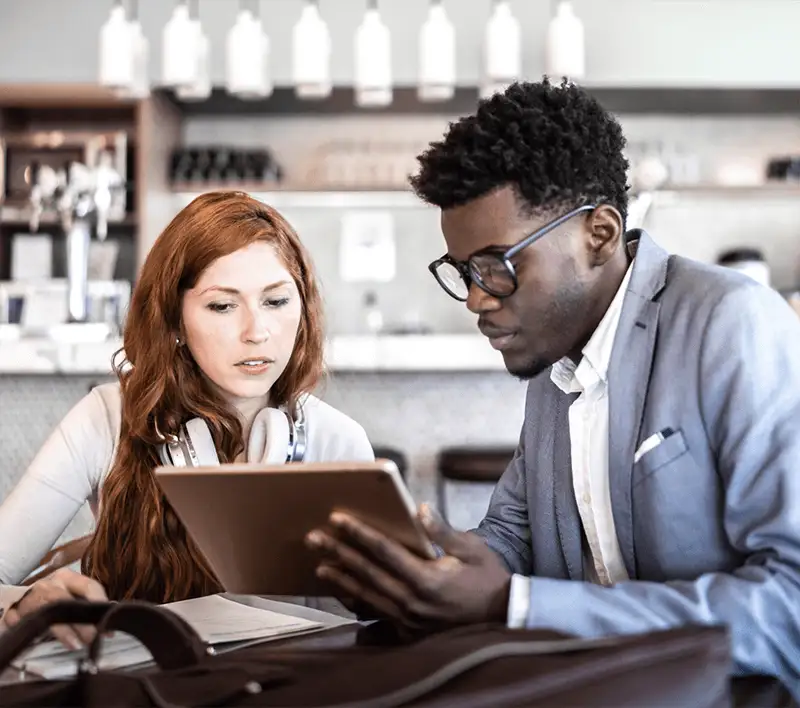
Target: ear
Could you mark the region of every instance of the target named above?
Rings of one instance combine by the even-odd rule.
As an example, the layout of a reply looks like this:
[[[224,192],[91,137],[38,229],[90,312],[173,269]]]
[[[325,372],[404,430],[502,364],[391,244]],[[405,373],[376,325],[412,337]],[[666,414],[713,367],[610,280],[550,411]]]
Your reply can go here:
[[[613,257],[619,248],[623,235],[623,222],[620,212],[614,207],[606,203],[597,207],[589,216],[587,220],[587,227],[589,232],[593,266],[601,266]]]

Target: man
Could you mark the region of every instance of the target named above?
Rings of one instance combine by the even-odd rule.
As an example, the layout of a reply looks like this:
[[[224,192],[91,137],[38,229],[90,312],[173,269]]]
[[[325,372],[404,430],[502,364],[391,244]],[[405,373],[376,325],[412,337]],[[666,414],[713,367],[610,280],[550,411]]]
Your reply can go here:
[[[347,595],[412,628],[505,620],[511,627],[549,628],[584,637],[653,631],[686,624],[724,624],[729,627],[737,673],[776,675],[798,696],[800,685],[800,322],[778,294],[737,273],[667,254],[642,231],[625,232],[627,199],[625,143],[619,124],[580,87],[545,83],[518,84],[480,104],[476,114],[461,119],[420,157],[421,169],[411,182],[420,198],[440,208],[447,254],[429,266],[444,290],[478,315],[478,328],[502,354],[509,373],[530,380],[524,424],[516,455],[494,491],[486,518],[473,533],[455,533],[423,507],[421,515],[443,556],[425,561],[348,516],[334,515],[335,537],[315,530],[308,541],[326,554],[319,571]]]

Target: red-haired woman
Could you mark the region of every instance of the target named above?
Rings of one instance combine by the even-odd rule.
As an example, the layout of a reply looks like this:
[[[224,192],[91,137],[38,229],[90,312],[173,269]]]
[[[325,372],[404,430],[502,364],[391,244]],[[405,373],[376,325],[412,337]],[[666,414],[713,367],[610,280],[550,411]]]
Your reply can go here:
[[[323,331],[320,296],[310,258],[293,229],[275,210],[240,192],[216,192],[199,196],[174,218],[152,246],[135,287],[124,331],[124,360],[115,365],[118,382],[97,386],[72,409],[53,432],[0,510],[0,583],[17,584],[30,573],[88,499],[96,515],[96,529],[82,561],[83,575],[64,569],[34,584],[28,594],[4,615],[9,626],[45,602],[70,596],[171,602],[221,591],[219,583],[159,490],[152,471],[161,463],[165,440],[175,440],[186,421],[193,421],[192,439],[201,463],[245,461],[277,461],[286,452],[286,442],[268,432],[276,409],[303,416],[307,437],[304,461],[355,461],[375,459],[363,427],[310,394],[323,375]],[[58,636],[69,645],[79,640],[76,628],[61,627]]]

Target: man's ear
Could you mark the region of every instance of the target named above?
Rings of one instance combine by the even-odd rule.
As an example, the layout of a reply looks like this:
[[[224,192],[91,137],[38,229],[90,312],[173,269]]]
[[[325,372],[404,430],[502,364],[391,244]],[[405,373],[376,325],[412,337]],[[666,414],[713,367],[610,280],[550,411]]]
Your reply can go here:
[[[592,254],[592,265],[600,266],[607,262],[616,253],[624,234],[623,220],[619,211],[611,205],[605,204],[599,206],[588,216],[587,223]]]

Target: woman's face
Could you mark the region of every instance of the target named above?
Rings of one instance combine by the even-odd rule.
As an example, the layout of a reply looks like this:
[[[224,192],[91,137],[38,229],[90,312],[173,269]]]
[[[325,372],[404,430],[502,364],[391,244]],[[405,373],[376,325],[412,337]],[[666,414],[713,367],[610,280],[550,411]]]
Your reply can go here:
[[[182,338],[201,371],[234,404],[248,399],[265,398],[272,386],[284,371],[291,357],[302,313],[302,303],[296,284],[275,250],[269,243],[258,242],[215,261],[202,273],[195,286],[184,294],[182,305]]]

